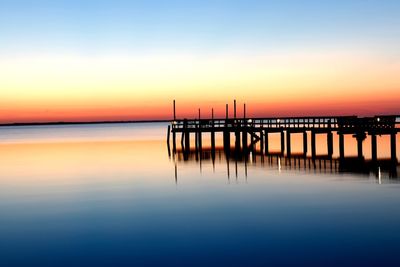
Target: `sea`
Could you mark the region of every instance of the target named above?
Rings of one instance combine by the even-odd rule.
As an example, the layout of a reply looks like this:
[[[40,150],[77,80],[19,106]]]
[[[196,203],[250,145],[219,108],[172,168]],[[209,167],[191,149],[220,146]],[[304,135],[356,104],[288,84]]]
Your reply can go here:
[[[346,159],[338,159],[338,138],[334,133],[334,153],[332,158],[326,156],[326,137],[317,135],[317,158],[302,155],[302,135],[292,134],[292,157],[280,154],[280,136],[271,134],[268,154],[257,145],[250,151],[243,152],[221,147],[222,136],[217,133],[217,148],[211,149],[209,136],[203,134],[203,147],[195,149],[193,137],[190,152],[183,152],[178,134],[176,150],[167,141],[167,123],[118,123],[114,124],[95,124],[0,127],[0,266],[215,266],[400,266],[400,166],[390,161],[389,138],[383,136],[378,138],[378,163],[370,163],[370,139],[365,140],[363,150],[366,157],[361,161],[356,158],[356,141],[349,135],[345,141]],[[396,156],[400,159],[399,144]]]

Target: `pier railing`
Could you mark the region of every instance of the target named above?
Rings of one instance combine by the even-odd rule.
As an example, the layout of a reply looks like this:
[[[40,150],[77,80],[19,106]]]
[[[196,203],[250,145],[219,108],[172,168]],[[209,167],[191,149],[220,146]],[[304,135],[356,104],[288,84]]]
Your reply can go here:
[[[332,116],[330,117],[291,117],[269,118],[250,118],[206,119],[194,119],[190,120],[184,119],[172,121],[172,131],[178,132],[185,131],[197,131],[201,129],[203,131],[220,131],[225,130],[228,128],[258,128],[267,130],[282,129],[297,130],[328,129],[334,131],[345,131],[359,129],[367,130],[380,129],[396,129],[400,124],[400,116],[377,116],[365,118],[360,118],[356,116]]]

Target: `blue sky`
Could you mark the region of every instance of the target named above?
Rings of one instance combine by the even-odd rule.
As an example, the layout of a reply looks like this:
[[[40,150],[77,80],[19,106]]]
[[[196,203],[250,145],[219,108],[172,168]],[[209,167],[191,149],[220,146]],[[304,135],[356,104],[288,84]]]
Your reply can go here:
[[[110,1],[58,0],[0,1],[0,122],[27,121],[91,120],[149,118],[165,118],[169,116],[171,99],[176,99],[188,116],[200,105],[207,110],[217,106],[222,107],[233,98],[248,104],[250,113],[266,116],[289,114],[386,114],[399,113],[400,87],[400,1],[370,0],[303,1],[298,0],[262,1],[249,0],[231,1],[224,0],[180,1],[132,1],[116,0]]]
[[[68,51],[91,52],[95,51],[156,49],[191,50],[258,49],[271,49],[285,47],[292,47],[296,49],[306,46],[317,47],[334,46],[396,49],[399,43],[400,31],[400,1],[253,1],[73,1],[17,1],[0,1],[0,48],[3,52],[34,51]]]

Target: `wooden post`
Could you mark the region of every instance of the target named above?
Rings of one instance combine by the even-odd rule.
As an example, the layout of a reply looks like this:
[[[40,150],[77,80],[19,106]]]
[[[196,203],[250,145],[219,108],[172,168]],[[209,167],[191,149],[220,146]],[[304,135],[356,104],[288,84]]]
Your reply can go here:
[[[227,130],[225,130],[223,134],[223,138],[224,146],[225,150],[228,151],[230,150],[230,132]]]
[[[315,158],[316,156],[316,135],[315,131],[311,131],[311,143],[312,157]]]
[[[197,139],[198,141],[198,147],[201,151],[202,147],[202,131],[201,127],[202,129],[201,120],[201,110],[199,107],[198,111],[199,121],[197,136],[198,135]]]
[[[236,119],[236,98],[234,101],[234,119]]]
[[[235,149],[236,151],[240,151],[240,132],[237,127],[235,130]]]
[[[184,121],[184,140],[185,144],[184,149],[185,149],[187,153],[188,152],[190,151],[190,133],[188,129],[188,123],[186,119]]]
[[[265,154],[268,154],[269,152],[269,145],[268,134],[267,130],[264,131],[265,145]]]
[[[211,124],[212,122],[211,137],[211,145],[212,151],[214,152],[213,156],[214,155],[215,158],[215,137],[214,120],[214,111],[212,107],[212,119]]]
[[[343,159],[344,157],[345,152],[344,149],[344,135],[341,133],[339,133],[339,148],[340,158]]]
[[[397,161],[396,150],[396,132],[392,132],[390,136],[391,136],[391,143],[390,141],[391,145],[391,158],[393,161]]]
[[[263,130],[262,127],[259,133],[260,135],[260,151],[263,156],[264,152],[263,154],[264,148],[264,137]]]
[[[187,129],[185,132],[185,149],[188,153],[190,150],[190,133]]]
[[[195,139],[195,150],[197,154],[198,151],[199,143],[198,139],[198,135],[199,131],[197,124],[195,127],[195,133],[194,131]]]
[[[358,157],[360,160],[363,156],[363,152],[362,141],[360,138],[357,138],[357,151]]]
[[[243,149],[246,149],[247,151],[247,130],[246,113],[246,104],[244,104],[243,122],[242,129],[242,145]]]
[[[229,115],[228,104],[226,104],[226,115],[225,128],[223,133],[223,137],[224,147],[226,152],[229,152],[230,148],[230,133],[228,129],[228,120],[227,122]]]
[[[174,122],[176,119],[176,104],[174,99],[173,101],[173,114]]]
[[[371,156],[373,161],[376,161],[377,159],[377,138],[376,134],[372,134],[371,137]]]
[[[308,145],[307,138],[308,140],[307,135],[307,131],[304,131],[303,134],[303,153],[305,158],[307,155]]]
[[[327,134],[327,140],[328,156],[331,157],[332,157],[333,153],[333,135],[331,131],[330,130]]]
[[[287,157],[290,157],[291,155],[291,134],[289,130],[287,130],[286,133],[287,149]]]
[[[363,148],[362,143],[365,138],[365,136],[364,138],[365,133],[360,133],[362,132],[358,133],[357,133],[355,137],[356,137],[357,143],[357,150],[358,158],[361,159],[363,158]]]
[[[254,129],[249,130],[251,131],[250,134],[250,147],[253,152],[255,149],[255,138],[256,136],[254,131],[252,130]],[[254,159],[255,161],[255,156]]]
[[[247,135],[248,135],[246,130],[244,126],[242,133],[242,144],[243,150],[247,150],[248,146],[248,139]]]
[[[181,137],[181,146],[183,151],[185,151],[184,139],[185,135],[183,131],[182,130]]]
[[[285,135],[283,129],[281,132],[281,153],[283,156],[285,149],[285,142],[284,138],[285,140]]]

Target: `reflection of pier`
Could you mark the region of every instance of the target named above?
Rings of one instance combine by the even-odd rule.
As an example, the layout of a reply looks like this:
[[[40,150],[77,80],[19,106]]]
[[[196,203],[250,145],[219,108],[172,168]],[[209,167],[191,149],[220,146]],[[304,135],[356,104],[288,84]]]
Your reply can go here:
[[[217,164],[226,164],[227,174],[228,178],[231,176],[233,171],[237,177],[238,169],[238,165],[244,166],[246,176],[248,166],[275,169],[281,171],[301,171],[313,173],[330,174],[335,174],[348,173],[364,175],[372,175],[379,179],[383,175],[388,178],[397,178],[399,165],[391,160],[373,160],[367,161],[356,157],[350,158],[332,158],[328,156],[304,157],[304,155],[291,155],[291,157],[286,157],[279,153],[271,154],[267,155],[258,150],[245,152],[233,149],[228,151],[222,147],[216,148],[204,148],[201,150],[191,150],[189,151],[182,149],[177,150],[173,155],[177,165],[180,162],[197,162],[202,169],[202,164],[208,163],[212,163],[213,167]]]
[[[186,119],[180,120],[176,119],[174,106],[174,119],[168,127],[168,145],[170,142],[170,135],[172,132],[172,145],[173,151],[177,151],[177,134],[181,134],[181,146],[183,151],[190,152],[191,148],[190,138],[193,134],[195,138],[195,150],[203,150],[203,144],[202,139],[204,134],[210,134],[211,140],[211,150],[215,150],[216,144],[215,134],[219,132],[223,133],[223,146],[226,151],[231,150],[231,135],[234,135],[234,145],[235,151],[253,151],[258,144],[260,153],[269,155],[269,135],[276,133],[280,134],[280,140],[281,154],[284,155],[286,146],[286,156],[289,158],[293,156],[291,150],[291,134],[299,133],[303,134],[303,156],[307,157],[308,139],[309,134],[311,137],[311,158],[317,158],[316,149],[316,134],[323,134],[327,136],[326,140],[327,144],[328,158],[332,158],[333,152],[333,133],[336,132],[339,137],[339,154],[341,159],[345,159],[345,148],[344,135],[352,135],[357,141],[357,151],[358,159],[363,159],[363,148],[362,143],[366,139],[367,135],[371,135],[371,147],[372,161],[377,161],[377,135],[390,135],[390,142],[391,160],[397,163],[396,150],[396,135],[399,131],[400,120],[400,116],[378,116],[362,118],[353,116],[309,117],[262,118],[246,118],[246,106],[244,104],[243,117],[239,119],[236,115],[236,100],[234,103],[234,118],[228,118],[228,105],[226,105],[226,117],[223,119],[215,119],[212,112],[211,118],[207,119],[200,118],[200,109],[198,118],[190,120]]]

